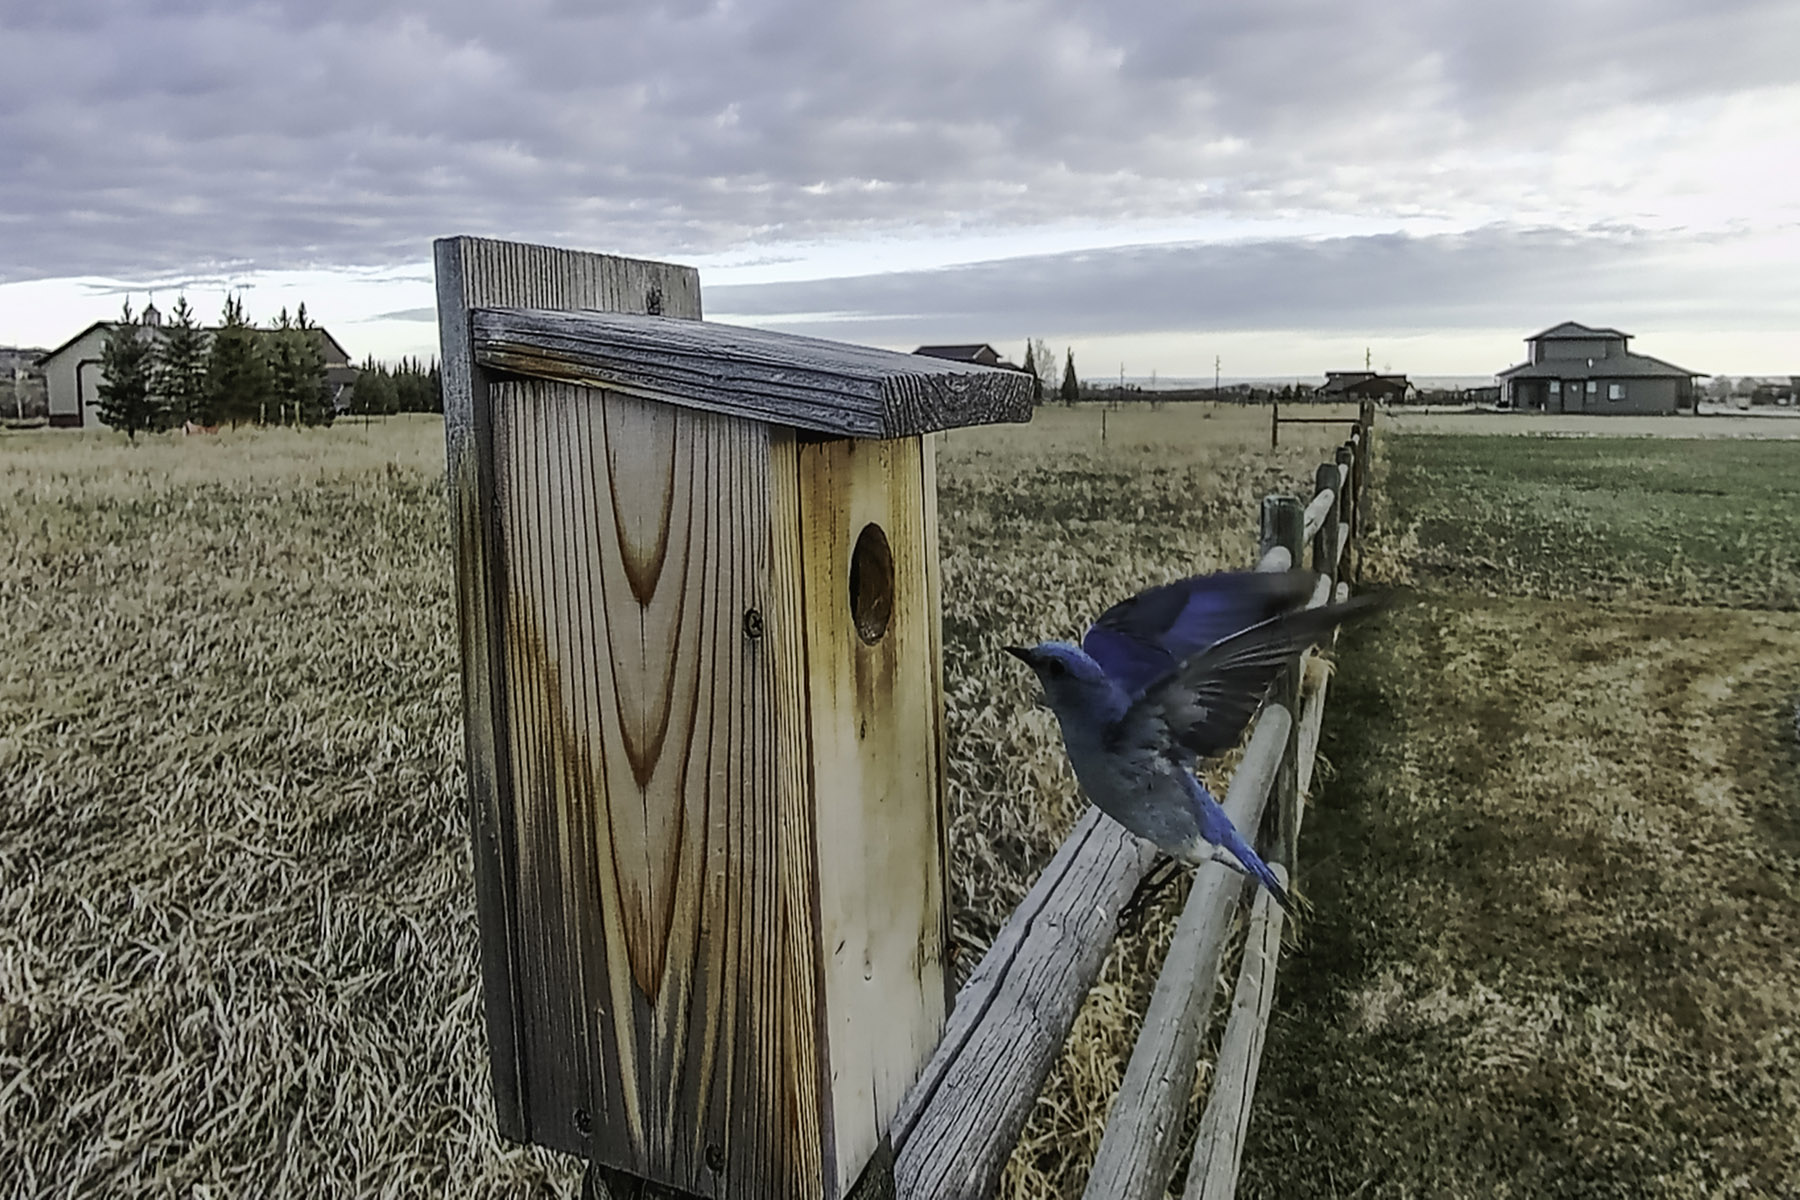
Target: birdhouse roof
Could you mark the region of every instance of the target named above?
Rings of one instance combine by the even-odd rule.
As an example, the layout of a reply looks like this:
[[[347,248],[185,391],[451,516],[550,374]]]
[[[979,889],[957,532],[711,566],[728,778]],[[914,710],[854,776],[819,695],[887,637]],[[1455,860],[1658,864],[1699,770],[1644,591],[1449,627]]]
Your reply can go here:
[[[613,390],[664,403],[710,411],[844,437],[896,438],[969,425],[1030,420],[1033,381],[1021,372],[726,324],[657,316],[518,308],[477,308],[470,313],[474,361],[487,369]]]

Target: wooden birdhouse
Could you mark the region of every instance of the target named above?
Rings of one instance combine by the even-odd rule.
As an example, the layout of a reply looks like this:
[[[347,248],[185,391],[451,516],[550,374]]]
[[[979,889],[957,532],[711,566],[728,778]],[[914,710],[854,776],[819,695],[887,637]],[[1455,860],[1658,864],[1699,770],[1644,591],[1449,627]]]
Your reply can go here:
[[[699,1196],[843,1197],[853,1188],[941,1032],[946,1010],[946,843],[934,467],[930,431],[1030,417],[1031,378],[1020,373],[703,322],[693,269],[467,237],[435,244],[482,970],[496,1109],[501,1132]]]

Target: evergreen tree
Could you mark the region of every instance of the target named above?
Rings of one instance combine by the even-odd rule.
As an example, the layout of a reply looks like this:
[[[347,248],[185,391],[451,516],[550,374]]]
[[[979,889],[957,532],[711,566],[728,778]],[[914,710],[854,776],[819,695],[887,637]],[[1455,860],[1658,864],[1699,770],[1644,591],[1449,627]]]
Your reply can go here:
[[[1044,395],[1041,379],[1039,375],[1035,354],[1035,347],[1028,338],[1022,369],[1032,378],[1033,400],[1034,406],[1043,403]]]
[[[315,425],[328,423],[332,416],[325,367],[316,329],[309,321],[303,304],[291,320],[284,306],[276,322],[263,338],[270,374],[271,414],[275,423]]]
[[[184,295],[179,295],[155,352],[153,385],[171,425],[192,421],[202,425],[217,424],[217,418],[211,415],[207,383],[207,352],[205,335],[198,325]]]
[[[294,337],[294,326],[284,305],[262,344],[270,375],[270,395],[272,414],[265,411],[265,420],[272,416],[270,423],[280,425],[295,421],[299,402],[300,382],[299,348]]]
[[[372,356],[366,359],[359,372],[352,396],[352,412],[365,417],[384,416],[393,411],[397,396],[394,382],[386,367],[376,363]]]
[[[126,300],[120,320],[109,333],[101,354],[101,368],[105,377],[98,387],[98,416],[109,427],[122,430],[133,440],[138,432],[157,428],[159,409],[151,390],[152,346]]]
[[[226,299],[221,328],[214,334],[208,362],[207,379],[210,409],[215,420],[228,420],[235,426],[241,422],[262,420],[270,394],[270,372],[257,331],[245,319],[241,298],[232,296]]]
[[[296,420],[305,425],[329,425],[335,416],[321,341],[322,335],[308,317],[304,302],[298,308],[295,320],[296,354],[298,364],[297,383],[294,394]]]
[[[1072,347],[1067,353],[1064,371],[1060,389],[1060,397],[1065,404],[1073,405],[1080,399],[1080,389],[1073,362]]]

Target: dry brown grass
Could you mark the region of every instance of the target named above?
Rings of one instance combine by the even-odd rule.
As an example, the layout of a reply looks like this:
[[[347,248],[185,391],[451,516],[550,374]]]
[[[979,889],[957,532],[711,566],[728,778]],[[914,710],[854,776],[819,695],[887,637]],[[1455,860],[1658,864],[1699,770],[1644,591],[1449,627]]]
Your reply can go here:
[[[0,687],[0,1196],[572,1195],[579,1173],[566,1159],[501,1144],[492,1131],[477,988],[438,422],[411,418],[377,426],[123,441],[42,431],[0,438],[0,611],[7,647]],[[1032,711],[1025,674],[996,647],[1010,641],[1079,634],[1089,616],[1132,590],[1185,573],[1249,561],[1260,494],[1303,481],[1342,431],[1296,427],[1271,457],[1263,412],[1199,407],[1111,412],[1102,447],[1099,410],[1047,409],[1031,427],[954,432],[940,446],[956,930],[966,971],[1079,810],[1048,715]],[[1008,1196],[1062,1196],[1077,1192],[1172,919],[1174,895],[1113,953],[1007,1176]]]

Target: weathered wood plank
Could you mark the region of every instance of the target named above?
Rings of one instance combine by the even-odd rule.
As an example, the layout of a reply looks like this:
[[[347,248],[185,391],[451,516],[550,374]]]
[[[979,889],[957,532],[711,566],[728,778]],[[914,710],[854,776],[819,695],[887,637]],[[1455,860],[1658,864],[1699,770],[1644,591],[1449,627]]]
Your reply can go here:
[[[1183,1195],[1185,1200],[1229,1200],[1234,1194],[1272,1001],[1284,914],[1267,893],[1258,891],[1227,1026],[1214,1066],[1212,1087],[1197,1136]],[[1286,882],[1284,869],[1278,863],[1271,868]]]
[[[1301,798],[1300,812],[1303,817],[1313,777],[1329,681],[1333,669],[1329,663],[1316,653],[1309,652],[1303,661],[1303,698],[1299,723],[1297,787]]]
[[[837,1164],[853,1172],[873,1155],[908,1089],[940,1040],[945,1014],[945,907],[943,787],[940,765],[936,612],[928,605],[936,546],[926,541],[926,468],[923,438],[897,440],[802,440],[798,451],[799,507],[812,733],[812,772],[817,794],[818,890],[826,1042],[830,1049],[834,1160],[827,1163],[827,1196],[836,1196],[854,1180],[834,1177]]]
[[[1227,929],[1247,880],[1222,863],[1210,862],[1198,868],[1103,1135],[1084,1193],[1088,1200],[1138,1200],[1163,1197],[1175,1167],[1185,1106],[1198,1076],[1198,1047],[1214,992]],[[1287,709],[1271,703],[1260,712],[1222,805],[1239,829],[1256,829],[1287,748],[1293,721]]]
[[[989,1197],[1117,931],[1118,917],[1155,859],[1156,849],[1092,807],[1085,812],[998,935],[958,997],[937,1050],[890,1126],[897,1153],[896,1179],[900,1196],[917,1200]]]
[[[805,761],[782,756],[784,714],[774,695],[799,646],[791,622],[773,638],[747,636],[747,622],[771,591],[773,469],[769,427],[544,381],[512,380],[494,386],[496,493],[507,572],[502,603],[510,682],[504,725],[517,749],[510,762],[517,852],[519,1009],[530,1138],[702,1196],[729,1195],[735,1179],[802,1195],[820,1195],[824,1139],[817,1125],[821,1033],[803,1018],[818,959],[810,912],[797,925],[792,907],[815,888]]]
[[[1335,490],[1317,490],[1312,501],[1307,505],[1304,515],[1303,540],[1311,542],[1325,525],[1327,518],[1336,512],[1337,504],[1337,496]]]
[[[506,703],[498,585],[506,565],[499,551],[487,375],[474,363],[468,317],[471,309],[488,304],[663,312],[672,317],[700,317],[698,273],[684,267],[474,238],[449,238],[435,243],[437,295],[445,404],[447,471],[456,572],[467,777],[482,961],[483,995],[497,1123],[504,1136],[523,1141],[529,1125],[518,1030],[515,824],[506,770],[513,757],[499,719]]]
[[[1253,841],[1275,846],[1276,857],[1291,864],[1295,858],[1294,809],[1298,802],[1292,749],[1293,735],[1289,732],[1290,752],[1279,764],[1273,787],[1273,801],[1260,831],[1251,830]],[[1275,549],[1281,550],[1289,562],[1299,566],[1305,541],[1305,514],[1297,497],[1289,495],[1265,496],[1261,505],[1259,543],[1267,555]],[[1292,713],[1296,711],[1299,676],[1297,666],[1291,665],[1282,670],[1270,687],[1270,701]],[[1328,585],[1322,579],[1315,588]]]
[[[608,389],[652,400],[841,436],[865,438],[897,438],[968,425],[1030,420],[1032,379],[1022,373],[744,327],[592,312],[558,312],[532,308],[479,309],[472,316],[474,360],[484,368]]]

